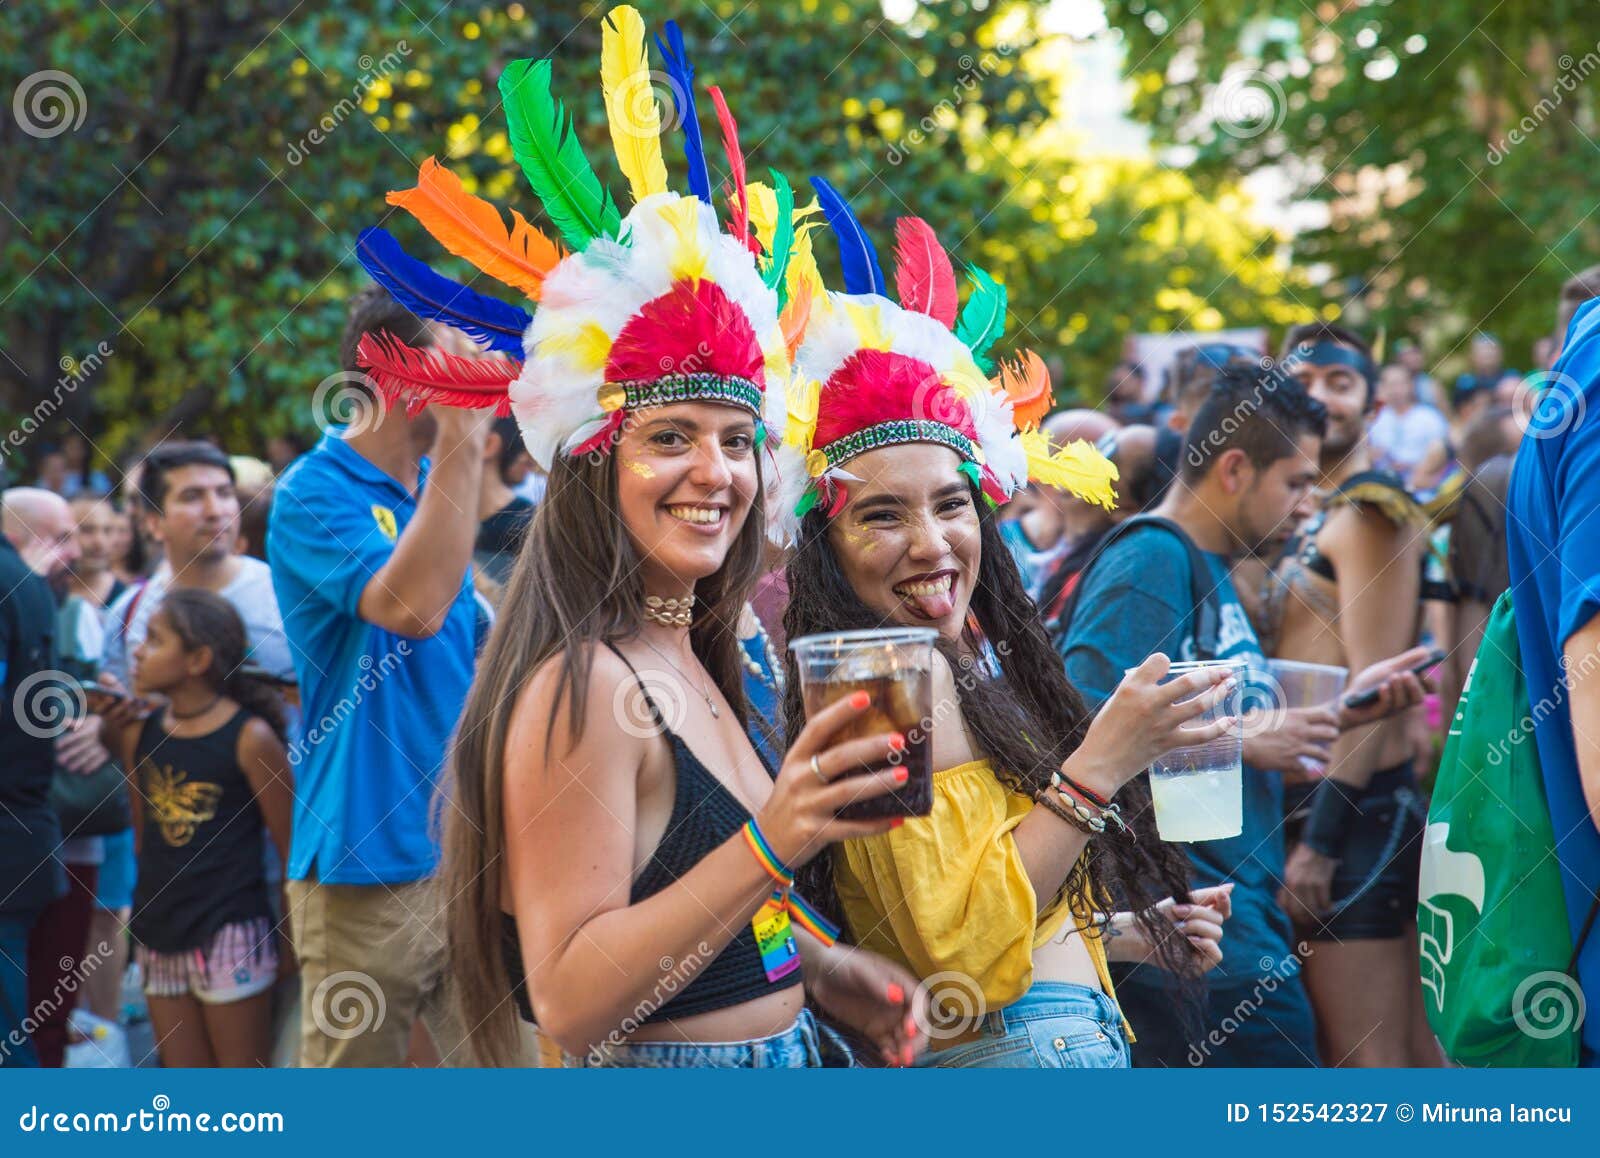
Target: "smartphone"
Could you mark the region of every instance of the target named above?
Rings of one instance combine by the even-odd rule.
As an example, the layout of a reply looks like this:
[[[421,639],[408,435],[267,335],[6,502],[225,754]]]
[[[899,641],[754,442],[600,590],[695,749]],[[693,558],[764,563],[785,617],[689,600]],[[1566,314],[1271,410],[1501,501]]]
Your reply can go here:
[[[117,702],[126,700],[130,698],[127,692],[117,689],[109,688],[94,681],[82,680],[78,684],[84,694],[90,711],[96,714],[102,713]]]
[[[1345,698],[1342,703],[1348,708],[1357,709],[1368,707],[1377,702],[1379,695],[1379,688],[1373,688]],[[1408,670],[1409,674],[1421,676],[1447,658],[1447,653],[1440,649],[1435,649],[1422,661]]]

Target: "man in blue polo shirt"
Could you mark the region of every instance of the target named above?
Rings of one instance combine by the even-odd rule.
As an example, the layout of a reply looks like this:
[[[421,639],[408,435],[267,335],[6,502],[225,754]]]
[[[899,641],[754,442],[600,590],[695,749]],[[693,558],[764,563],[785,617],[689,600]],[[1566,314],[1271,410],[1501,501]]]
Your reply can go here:
[[[1600,651],[1600,305],[1593,297],[1600,288],[1600,266],[1577,276],[1564,288],[1558,318],[1558,338],[1565,335],[1565,347],[1531,416],[1513,470],[1507,501],[1508,564],[1521,659],[1532,705],[1536,741],[1548,800],[1573,936],[1581,934],[1600,894],[1600,671],[1595,670]],[[1577,972],[1588,1012],[1581,1026],[1583,1066],[1600,1066],[1600,934],[1591,931],[1579,956]]]
[[[430,410],[410,422],[401,408],[383,414],[375,401],[363,421],[329,432],[287,471],[277,486],[267,540],[273,581],[300,684],[303,727],[290,752],[298,786],[288,876],[292,934],[302,976],[302,1065],[391,1066],[405,1063],[413,1021],[421,1015],[446,1057],[460,1041],[444,1010],[438,904],[427,884],[439,856],[428,818],[436,781],[472,677],[476,615],[470,571],[488,411]],[[414,346],[444,345],[455,336],[422,323],[375,286],[354,298],[342,343],[342,365],[353,372],[357,342],[364,333],[386,331]],[[424,421],[435,426],[430,460],[416,456]]]

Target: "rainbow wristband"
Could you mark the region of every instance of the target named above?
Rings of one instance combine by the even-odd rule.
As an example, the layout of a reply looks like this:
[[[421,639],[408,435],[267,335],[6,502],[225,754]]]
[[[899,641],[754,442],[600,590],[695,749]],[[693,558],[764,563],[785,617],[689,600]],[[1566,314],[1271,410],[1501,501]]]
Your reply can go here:
[[[827,920],[797,893],[791,891],[787,898],[787,906],[792,922],[811,934],[826,947],[832,947],[836,942],[841,932],[840,928]]]
[[[772,852],[753,817],[743,827],[741,831],[747,844],[764,870],[786,891],[792,886],[795,874]]]

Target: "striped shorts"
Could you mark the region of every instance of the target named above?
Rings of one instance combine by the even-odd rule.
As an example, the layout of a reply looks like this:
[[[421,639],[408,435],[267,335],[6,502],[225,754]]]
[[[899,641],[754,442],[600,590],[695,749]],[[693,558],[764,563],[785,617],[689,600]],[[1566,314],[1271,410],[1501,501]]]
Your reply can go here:
[[[203,1004],[222,1004],[243,1000],[273,988],[278,969],[275,928],[268,916],[227,925],[217,930],[205,946],[173,953],[162,953],[136,944],[135,956],[144,973],[144,994],[153,997],[177,997],[192,995]]]

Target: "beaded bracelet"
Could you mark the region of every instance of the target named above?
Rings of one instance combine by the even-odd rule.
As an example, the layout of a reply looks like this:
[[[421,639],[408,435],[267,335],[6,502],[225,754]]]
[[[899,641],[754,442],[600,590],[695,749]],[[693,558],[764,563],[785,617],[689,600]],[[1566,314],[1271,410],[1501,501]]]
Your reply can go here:
[[[1059,818],[1091,836],[1103,834],[1106,826],[1103,817],[1080,805],[1074,804],[1070,807],[1060,799],[1052,798],[1058,795],[1047,789],[1038,794],[1035,801],[1046,808]]]
[[[1084,789],[1069,778],[1058,775],[1053,776],[1051,786],[1074,810],[1083,809],[1095,814],[1100,821],[1103,830],[1111,830],[1133,842],[1137,837],[1121,815],[1120,807],[1113,802],[1102,803],[1100,797]]]

